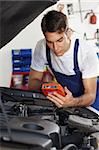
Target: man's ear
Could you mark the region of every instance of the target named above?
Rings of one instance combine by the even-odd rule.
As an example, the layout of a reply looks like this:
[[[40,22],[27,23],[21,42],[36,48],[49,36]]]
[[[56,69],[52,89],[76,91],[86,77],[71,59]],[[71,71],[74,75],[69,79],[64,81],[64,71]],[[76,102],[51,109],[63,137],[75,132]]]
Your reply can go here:
[[[68,29],[68,27],[66,27],[65,31],[65,35],[67,33]]]
[[[66,33],[66,34],[70,39],[74,31],[70,28],[67,28]]]

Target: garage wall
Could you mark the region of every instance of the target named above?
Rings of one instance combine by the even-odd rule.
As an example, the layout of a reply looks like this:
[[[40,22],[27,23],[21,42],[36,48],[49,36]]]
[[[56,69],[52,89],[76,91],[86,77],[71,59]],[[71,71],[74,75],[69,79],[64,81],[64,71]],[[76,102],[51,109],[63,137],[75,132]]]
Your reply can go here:
[[[40,25],[41,19],[44,13],[47,13],[45,12],[52,9],[51,7],[47,9],[41,14],[30,24],[16,36],[13,40],[3,47],[0,51],[0,86],[7,87],[9,87],[11,82],[12,68],[12,59],[11,55],[12,53],[11,54],[12,51],[10,50],[15,49],[22,49],[20,48],[26,49],[30,48],[34,51],[35,46],[37,41],[42,38],[43,38],[43,35],[41,31]]]
[[[65,7],[64,8],[63,12],[67,14],[69,21],[69,26],[79,33],[79,34],[83,39],[83,34],[86,32],[88,38],[90,38],[94,37],[94,34],[97,28],[99,28],[99,3],[97,0],[93,2],[90,1],[92,0],[85,0],[87,1],[81,0],[81,5],[82,13],[80,13],[79,3],[79,0],[72,0],[71,2],[68,0],[61,0],[55,5],[47,9],[41,14],[30,24],[23,30],[10,42],[0,50],[0,86],[9,87],[10,85],[12,72],[12,68],[11,51],[12,49],[31,48],[33,53],[37,41],[42,38],[43,38],[43,35],[41,31],[40,24],[42,18],[44,14],[48,11],[53,9],[57,9],[57,5],[60,3],[63,3]],[[97,24],[93,25],[89,24],[89,16],[85,19],[84,19],[87,12],[89,12],[92,8],[95,12],[97,16]],[[74,14],[72,15],[68,15],[67,8],[67,4],[69,4],[72,3],[73,5]],[[88,42],[92,42],[94,46],[94,41],[89,40]],[[95,46],[95,50],[97,50]]]

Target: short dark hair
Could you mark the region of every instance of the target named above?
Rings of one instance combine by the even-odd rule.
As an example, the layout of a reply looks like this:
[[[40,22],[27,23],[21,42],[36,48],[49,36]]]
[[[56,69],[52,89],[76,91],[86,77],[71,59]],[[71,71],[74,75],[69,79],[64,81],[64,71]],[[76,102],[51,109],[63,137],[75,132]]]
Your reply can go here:
[[[68,24],[67,21],[67,16],[61,12],[60,12],[53,10],[51,11],[50,11],[46,14],[44,16],[41,22],[41,28],[44,35],[46,31],[47,32],[60,32],[60,33],[64,31],[65,31],[66,28]]]

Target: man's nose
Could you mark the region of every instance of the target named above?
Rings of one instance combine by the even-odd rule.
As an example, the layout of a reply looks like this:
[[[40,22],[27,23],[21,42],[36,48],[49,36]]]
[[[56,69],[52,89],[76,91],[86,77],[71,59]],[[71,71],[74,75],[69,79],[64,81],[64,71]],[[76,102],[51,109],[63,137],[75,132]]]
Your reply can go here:
[[[53,44],[53,48],[56,52],[58,50],[58,46],[56,42],[54,43]]]

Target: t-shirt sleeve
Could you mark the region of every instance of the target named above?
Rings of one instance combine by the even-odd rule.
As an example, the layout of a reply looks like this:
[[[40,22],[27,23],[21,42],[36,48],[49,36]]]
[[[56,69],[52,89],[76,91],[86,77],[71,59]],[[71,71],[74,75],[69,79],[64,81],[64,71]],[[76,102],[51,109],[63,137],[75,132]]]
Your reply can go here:
[[[46,52],[46,48],[43,41],[41,41],[37,42],[32,58],[31,67],[31,68],[37,71],[43,72],[45,68],[46,60],[46,56],[45,58]]]
[[[99,76],[99,60],[96,52],[94,48],[93,47],[93,46],[88,45],[90,44],[86,45],[85,43],[85,46],[86,50],[84,49],[86,51],[84,57],[83,61],[82,65],[83,63],[82,68],[82,77],[83,79],[88,78],[95,77]]]

